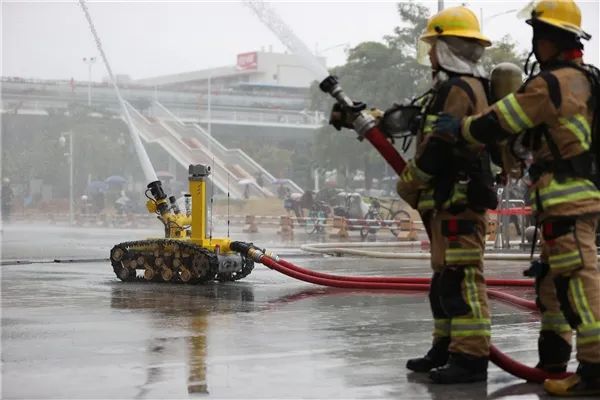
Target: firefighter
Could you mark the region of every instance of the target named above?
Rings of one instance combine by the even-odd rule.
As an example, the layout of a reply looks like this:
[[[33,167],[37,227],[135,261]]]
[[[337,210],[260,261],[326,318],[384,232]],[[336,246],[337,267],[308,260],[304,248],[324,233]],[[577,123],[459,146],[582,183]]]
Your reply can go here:
[[[423,122],[418,133],[418,145],[416,155],[401,175],[398,184],[398,193],[420,211],[429,233],[431,245],[431,264],[434,271],[429,296],[434,322],[433,345],[424,357],[407,361],[407,368],[416,372],[428,372],[433,382],[445,384],[484,381],[487,377],[490,337],[490,321],[482,261],[485,244],[486,220],[485,213],[487,208],[495,208],[497,203],[488,153],[485,146],[456,144],[443,133],[432,133],[432,125],[441,111],[459,118],[478,113],[488,106],[487,81],[485,72],[479,63],[485,47],[492,45],[481,33],[479,23],[474,13],[465,7],[453,7],[442,11],[431,18],[420,40],[430,46],[429,54],[434,80],[433,89],[423,100]]]
[[[517,92],[509,95],[478,115],[457,119],[457,115],[443,114],[435,123],[433,130],[458,135],[458,142],[476,145],[508,140],[512,148],[525,147],[532,152],[534,162],[528,170],[532,181],[531,199],[537,220],[541,226],[543,241],[540,260],[533,263],[529,271],[536,276],[537,303],[542,315],[538,346],[539,359],[538,368],[551,372],[565,371],[570,357],[572,330],[577,332],[577,359],[579,363],[576,374],[566,379],[548,379],[543,383],[546,391],[554,395],[600,395],[600,273],[598,269],[595,236],[600,210],[600,194],[598,178],[598,110],[600,87],[598,69],[582,63],[583,51],[582,39],[589,40],[590,36],[581,29],[581,12],[573,0],[543,0],[537,2],[527,23],[533,27],[532,51],[540,67],[540,73],[531,76]]]
[[[407,368],[416,372],[428,373],[433,382],[446,384],[482,381],[487,379],[490,333],[490,319],[482,267],[486,225],[485,210],[496,206],[497,201],[486,146],[455,144],[451,135],[432,133],[433,123],[441,111],[459,118],[478,113],[488,107],[485,73],[478,63],[486,47],[492,44],[481,34],[478,20],[474,13],[465,7],[453,7],[445,10],[432,17],[420,39],[423,44],[428,46],[434,84],[432,89],[408,106],[395,106],[385,112],[382,117],[372,110],[373,116],[380,117],[379,128],[389,136],[415,124],[411,121],[417,109],[417,153],[400,176],[397,190],[401,197],[420,212],[431,242],[433,276],[429,296],[434,322],[433,345],[425,356],[407,361]],[[333,107],[330,123],[338,129],[342,126],[351,128],[357,110],[365,108],[362,103],[356,103],[353,110],[346,111],[338,105]]]

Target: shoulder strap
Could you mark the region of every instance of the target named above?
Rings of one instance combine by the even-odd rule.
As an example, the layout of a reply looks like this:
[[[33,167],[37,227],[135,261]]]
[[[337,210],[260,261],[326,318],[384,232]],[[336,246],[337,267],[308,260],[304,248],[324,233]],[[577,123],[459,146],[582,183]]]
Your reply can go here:
[[[555,161],[559,161],[563,159],[561,155],[560,150],[550,134],[548,127],[544,125],[540,128],[548,145],[550,151]]]
[[[562,102],[562,96],[560,90],[560,86],[557,78],[551,71],[566,67],[567,65],[560,64],[553,68],[549,68],[544,70],[537,74],[528,78],[517,91],[517,93],[524,93],[530,83],[534,80],[539,77],[543,79],[546,83],[548,87],[551,100],[556,108],[559,108]]]
[[[452,87],[456,86],[463,90],[467,95],[472,103],[472,104],[476,104],[476,99],[473,90],[470,85],[459,76],[456,76],[449,79],[445,84],[440,87],[433,103],[429,112],[433,113],[437,113],[442,112],[447,98],[449,94]]]
[[[562,98],[559,81],[554,74],[547,70],[543,70],[540,74],[536,75],[540,77],[547,83],[550,98],[554,106],[558,109],[562,103]],[[546,125],[542,125],[539,129],[544,137],[554,160],[557,161],[562,160],[560,150],[550,134],[548,127]]]
[[[548,87],[549,91],[550,98],[556,109],[558,109],[562,103],[562,97],[560,89],[560,85],[558,80],[555,75],[548,71],[544,71],[538,75],[546,82]]]

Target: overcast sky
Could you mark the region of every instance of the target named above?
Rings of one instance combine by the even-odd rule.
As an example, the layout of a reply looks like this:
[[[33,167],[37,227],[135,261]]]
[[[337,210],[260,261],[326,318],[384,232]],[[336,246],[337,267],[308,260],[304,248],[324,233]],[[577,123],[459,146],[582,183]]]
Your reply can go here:
[[[284,47],[278,40],[253,14],[249,9],[238,2],[166,1],[95,1],[88,4],[108,57],[116,74],[128,74],[135,79],[220,66],[235,64],[237,54],[272,47],[277,51],[283,51]],[[2,47],[2,76],[87,80],[87,68],[81,58],[98,55],[84,16],[76,1],[61,2],[51,1],[1,1]],[[369,40],[379,41],[401,23],[396,10],[396,2],[305,2],[274,2],[274,7],[293,30],[312,50],[317,49],[327,58],[328,67],[344,63],[345,57],[344,48]],[[528,1],[512,1],[481,0],[466,2],[478,15],[483,8],[484,33],[494,40],[509,32],[524,50],[530,47],[531,29],[510,10],[521,9]],[[599,0],[577,1],[582,10],[584,29],[594,36],[586,45],[586,61],[599,65]],[[93,68],[93,80],[99,80],[106,76],[104,65],[97,63]],[[420,1],[433,11],[437,10],[437,1]],[[445,1],[446,7],[466,3],[458,1]],[[493,16],[504,12],[510,12],[504,15]]]

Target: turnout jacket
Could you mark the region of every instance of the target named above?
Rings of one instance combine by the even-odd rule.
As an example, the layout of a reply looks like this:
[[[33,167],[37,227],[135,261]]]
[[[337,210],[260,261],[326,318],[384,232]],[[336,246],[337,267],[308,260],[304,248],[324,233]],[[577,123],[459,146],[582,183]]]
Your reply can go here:
[[[480,143],[469,144],[458,147],[451,138],[443,133],[433,133],[433,125],[441,112],[448,113],[459,118],[480,113],[488,107],[486,90],[481,80],[470,76],[455,75],[443,82],[422,100],[424,118],[417,136],[417,145],[415,157],[411,160],[399,178],[397,189],[398,194],[414,208],[418,209],[423,214],[435,208],[442,209],[464,208],[468,206],[469,176],[458,176],[470,171],[482,175],[482,169],[489,168],[489,157],[481,158],[486,154],[484,145]],[[483,183],[482,191],[492,186],[491,173],[485,173],[487,182]]]
[[[515,93],[511,94],[497,102],[480,114],[463,118],[461,129],[462,137],[470,144],[497,142],[524,133],[523,142],[532,152],[534,163],[529,173],[534,181],[531,190],[532,205],[542,219],[548,217],[581,215],[600,212],[600,192],[593,182],[585,174],[569,172],[571,160],[581,160],[583,155],[589,154],[592,138],[593,108],[591,85],[585,72],[567,64],[560,64],[554,68],[550,67],[528,81]],[[581,65],[581,59],[575,61],[577,65]],[[567,166],[559,168],[558,164]]]

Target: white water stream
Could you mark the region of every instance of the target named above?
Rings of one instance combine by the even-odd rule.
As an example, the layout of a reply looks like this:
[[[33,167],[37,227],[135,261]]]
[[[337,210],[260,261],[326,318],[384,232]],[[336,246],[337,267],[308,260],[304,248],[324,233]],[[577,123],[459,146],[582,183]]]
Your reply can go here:
[[[158,180],[155,170],[141,141],[139,133],[133,123],[129,112],[122,97],[106,55],[103,49],[101,42],[94,25],[85,0],[79,0],[79,3],[84,13],[89,25],[90,30],[94,38],[97,47],[109,76],[109,77],[117,96],[127,125],[138,157],[142,167],[145,177],[148,182],[152,182]]]

